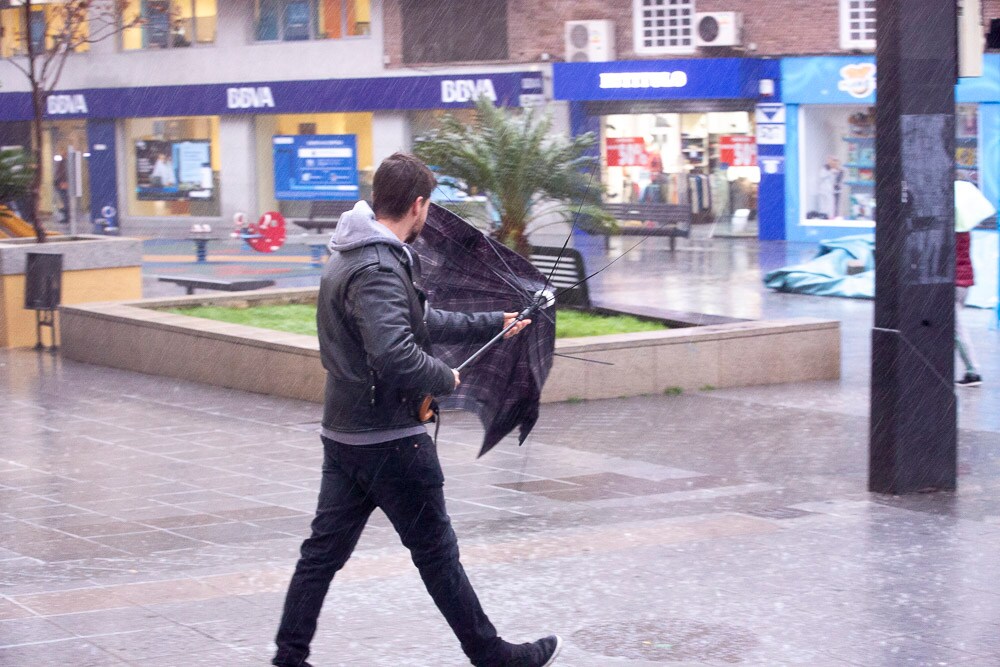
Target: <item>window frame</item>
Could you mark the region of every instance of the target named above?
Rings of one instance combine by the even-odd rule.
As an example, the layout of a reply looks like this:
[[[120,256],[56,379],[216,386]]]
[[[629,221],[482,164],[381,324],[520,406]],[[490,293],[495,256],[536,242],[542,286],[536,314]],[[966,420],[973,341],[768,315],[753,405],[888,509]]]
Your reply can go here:
[[[35,46],[35,53],[46,52],[55,47],[50,34],[44,30],[40,40],[32,39],[31,31],[34,26],[27,24],[24,19],[23,2],[3,7],[1,11],[6,12],[8,17],[13,16],[16,24],[12,26],[14,34],[10,35],[4,35],[4,40],[0,47],[0,59],[15,58],[28,56],[27,43],[30,38]],[[47,29],[51,27],[52,15],[52,8],[61,3],[57,2],[47,2],[43,4],[33,5],[31,18],[41,17],[41,27]],[[85,41],[70,52],[74,54],[80,54],[89,52],[89,44]],[[86,35],[89,37],[90,26],[89,17],[83,23]]]
[[[876,43],[874,36],[869,39],[854,39],[850,36],[851,30],[851,19],[850,14],[852,10],[851,3],[856,2],[864,3],[868,0],[840,0],[839,5],[839,21],[840,31],[839,38],[841,50],[861,50],[872,51],[875,49]],[[874,19],[875,8],[873,4],[871,11]],[[862,16],[861,21],[867,21],[867,17]],[[861,8],[862,14],[868,10]]]
[[[340,3],[340,15],[341,37],[327,37],[324,33],[321,37],[320,5],[323,0],[305,0],[308,4],[308,37],[304,39],[285,39],[285,15],[289,5],[296,0],[273,0],[278,5],[277,20],[278,37],[271,39],[261,39],[259,30],[262,0],[254,0],[253,43],[270,44],[292,42],[332,41],[356,39],[366,39],[371,37],[371,25],[369,20],[367,34],[348,34],[348,24],[349,8],[347,4],[355,0],[345,0]]]
[[[689,6],[690,20],[688,44],[672,46],[646,46],[644,42],[646,36],[644,32],[644,11],[648,9],[656,11],[654,7],[647,7],[648,0],[633,0],[633,49],[636,54],[650,55],[669,54],[692,54],[696,52],[697,48],[695,44],[695,15],[697,11],[696,0],[676,0]],[[669,5],[664,4],[664,10],[669,9]],[[666,3],[672,2],[673,0],[662,0]]]
[[[126,29],[119,34],[119,48],[123,52],[169,51],[175,49],[203,48],[215,46],[218,34],[218,20],[219,4],[222,0],[216,0],[215,26],[213,28],[213,41],[202,41],[198,39],[199,32],[198,27],[197,0],[159,0],[167,3],[168,8],[167,17],[167,40],[164,46],[152,46],[149,37],[150,16],[147,12],[149,3],[158,0],[137,0],[139,15],[145,22],[128,29],[138,31],[141,46],[137,48],[125,48]],[[190,32],[183,35],[187,43],[183,45],[175,44],[176,34],[173,23],[178,20],[185,20],[190,22]],[[188,19],[176,18],[172,15],[176,5],[187,4],[191,14]],[[200,17],[205,20],[210,17]]]

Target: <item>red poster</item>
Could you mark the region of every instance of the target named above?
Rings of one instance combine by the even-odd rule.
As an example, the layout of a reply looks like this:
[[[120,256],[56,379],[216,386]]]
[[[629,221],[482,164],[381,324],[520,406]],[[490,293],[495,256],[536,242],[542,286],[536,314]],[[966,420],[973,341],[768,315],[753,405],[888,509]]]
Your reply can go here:
[[[757,148],[754,136],[738,135],[726,135],[719,137],[719,158],[721,162],[733,167],[748,167],[757,166]]]
[[[639,137],[606,138],[607,160],[607,166],[615,167],[648,166],[648,160],[644,139]]]

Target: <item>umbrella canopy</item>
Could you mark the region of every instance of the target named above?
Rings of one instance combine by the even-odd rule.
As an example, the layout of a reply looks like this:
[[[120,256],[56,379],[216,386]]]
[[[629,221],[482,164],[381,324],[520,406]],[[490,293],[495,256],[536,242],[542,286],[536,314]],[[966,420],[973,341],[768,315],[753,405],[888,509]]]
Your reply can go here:
[[[973,183],[967,181],[955,180],[955,216],[956,232],[963,232],[970,231],[982,222],[996,213],[996,209],[993,205]]]
[[[413,246],[420,260],[420,286],[425,291],[432,306],[441,310],[468,312],[493,311],[519,312],[533,302],[533,295],[545,286],[546,278],[527,260],[484,234],[458,216],[432,202],[424,230]],[[479,457],[486,453],[515,428],[519,426],[519,444],[525,440],[538,418],[541,391],[552,365],[555,342],[555,310],[550,308],[533,316],[531,325],[518,334],[491,347],[462,373],[462,382],[455,392],[440,401],[442,409],[467,409],[479,417],[486,431]],[[471,343],[435,345],[435,355],[453,367],[457,367],[480,348],[481,344]]]

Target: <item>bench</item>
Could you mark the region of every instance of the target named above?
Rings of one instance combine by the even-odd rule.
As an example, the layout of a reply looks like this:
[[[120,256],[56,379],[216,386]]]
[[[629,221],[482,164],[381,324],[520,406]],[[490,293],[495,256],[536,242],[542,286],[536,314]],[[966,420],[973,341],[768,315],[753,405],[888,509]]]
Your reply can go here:
[[[557,305],[567,307],[587,309],[592,307],[588,286],[585,280],[587,276],[582,255],[576,249],[544,246],[531,246],[529,260],[547,279],[551,276],[549,282],[550,289],[557,294]]]
[[[207,289],[232,292],[254,290],[274,286],[275,280],[260,279],[224,280],[199,277],[172,276],[161,276],[158,281],[172,283],[186,288],[186,294],[192,295],[195,289]]]
[[[617,228],[585,230],[595,234],[631,236],[666,236],[670,238],[670,250],[674,250],[677,237],[689,238],[693,215],[687,204],[675,204],[644,202],[634,203],[606,203],[601,206],[602,210],[619,222]]]
[[[303,229],[313,231],[319,234],[326,230],[331,230],[335,228],[342,214],[353,209],[356,202],[352,201],[333,201],[323,200],[310,202],[308,217],[304,219],[296,218],[289,219],[290,222]]]

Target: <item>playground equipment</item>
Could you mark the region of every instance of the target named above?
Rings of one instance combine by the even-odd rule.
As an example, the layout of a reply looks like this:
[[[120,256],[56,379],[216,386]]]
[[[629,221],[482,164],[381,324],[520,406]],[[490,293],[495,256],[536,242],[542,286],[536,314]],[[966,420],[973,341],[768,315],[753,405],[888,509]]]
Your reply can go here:
[[[19,217],[9,207],[0,204],[0,237],[14,238],[21,237],[31,237],[35,236],[35,231],[32,225]]]
[[[279,250],[285,243],[287,236],[285,218],[278,212],[272,211],[264,213],[257,222],[248,222],[245,214],[240,212],[234,214],[234,230],[231,235],[234,238],[239,238],[246,242],[249,247],[258,252],[270,253]]]

